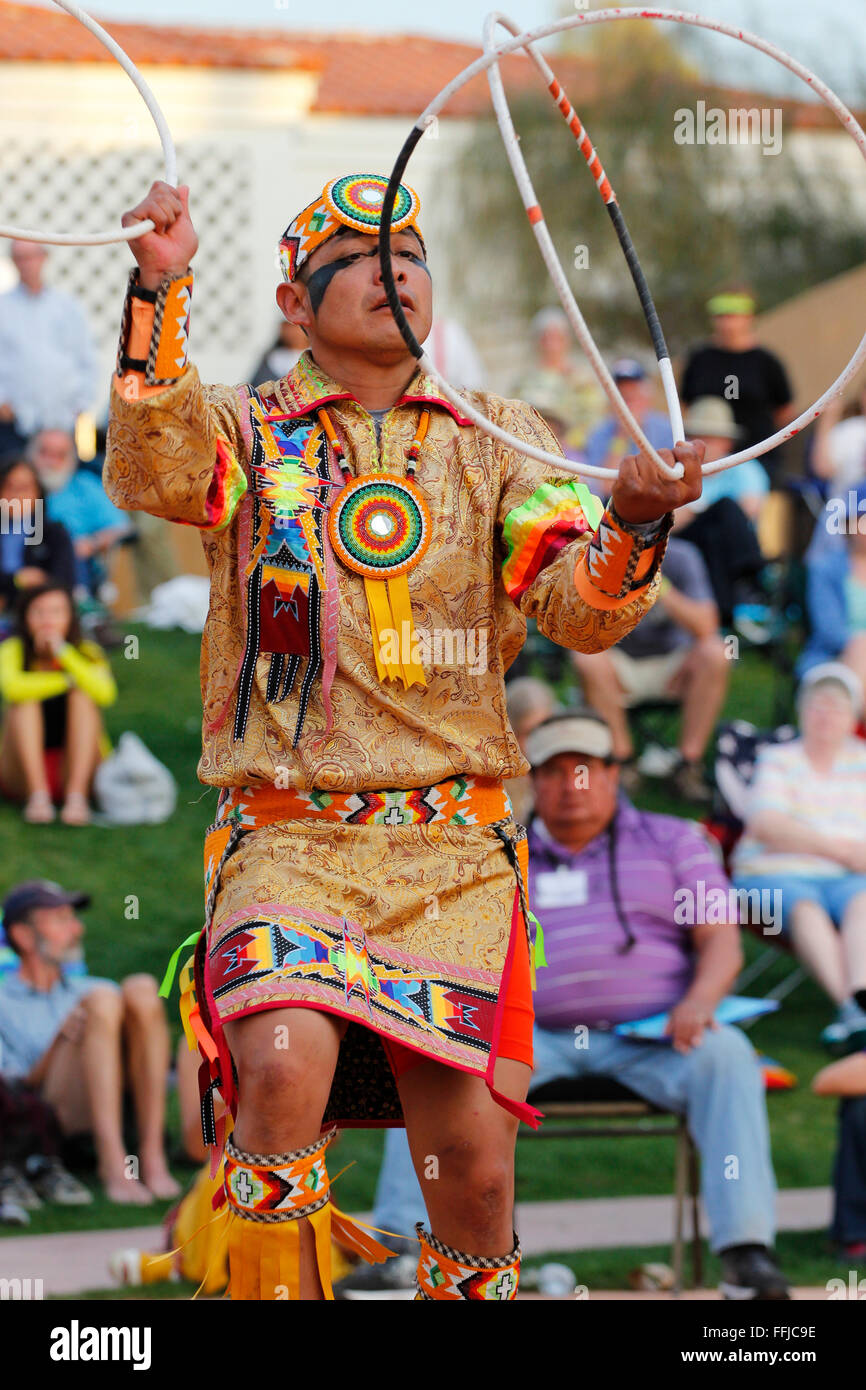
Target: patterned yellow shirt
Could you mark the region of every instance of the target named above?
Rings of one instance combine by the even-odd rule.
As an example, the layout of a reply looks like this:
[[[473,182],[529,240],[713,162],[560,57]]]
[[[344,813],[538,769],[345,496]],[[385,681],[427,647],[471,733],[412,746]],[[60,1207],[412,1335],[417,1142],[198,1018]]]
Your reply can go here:
[[[190,364],[174,384],[143,399],[125,399],[121,389],[113,390],[104,486],[115,505],[199,527],[211,577],[210,607],[202,641],[201,680],[204,720],[199,779],[215,786],[275,785],[349,792],[427,786],[453,776],[515,777],[527,769],[507,719],[503,675],[523,644],[527,617],[552,641],[584,653],[605,650],[631,629],[656,598],[657,578],[617,603],[594,591],[585,573],[578,593],[574,574],[599,520],[592,497],[572,477],[515,453],[480,431],[439,394],[432,380],[418,372],[383,422],[380,450],[371,416],[338,382],[324,375],[307,352],[287,377],[258,389],[272,414],[318,430],[316,410],[325,404],[353,477],[382,470],[402,476],[422,409],[430,409],[430,422],[414,478],[432,516],[432,542],[407,579],[427,685],[378,679],[364,579],[331,557],[321,610],[324,675],[303,694],[303,670],[288,689],[266,645],[247,667],[247,715],[239,736],[236,718],[248,639],[248,578],[257,535],[257,496],[250,467],[250,434],[244,389],[203,385]],[[523,440],[558,453],[552,433],[531,406],[478,391],[466,396],[493,421]],[[302,697],[307,701],[295,747]],[[331,459],[331,476],[337,484],[341,474]]]

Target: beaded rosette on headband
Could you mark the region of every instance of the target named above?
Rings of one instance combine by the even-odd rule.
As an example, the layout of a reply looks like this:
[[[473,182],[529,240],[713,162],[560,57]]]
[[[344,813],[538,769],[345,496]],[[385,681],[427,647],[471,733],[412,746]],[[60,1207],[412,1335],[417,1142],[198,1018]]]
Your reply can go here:
[[[295,279],[307,259],[322,245],[344,227],[372,235],[378,233],[388,179],[378,175],[350,174],[334,179],[325,186],[321,195],[301,211],[289,225],[279,243],[279,251],[283,277],[288,283]],[[412,188],[400,183],[391,220],[392,233],[412,227],[423,243],[417,220],[421,200]]]

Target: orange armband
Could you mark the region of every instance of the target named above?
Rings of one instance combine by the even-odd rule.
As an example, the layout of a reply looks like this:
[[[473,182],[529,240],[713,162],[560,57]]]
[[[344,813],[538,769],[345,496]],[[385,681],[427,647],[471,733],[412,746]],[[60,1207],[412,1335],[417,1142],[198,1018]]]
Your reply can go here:
[[[176,383],[187,363],[190,306],[193,277],[191,272],[174,280],[164,280],[156,291],[142,289],[138,283],[137,268],[131,273],[123,312],[114,386],[126,399],[142,399]]]
[[[651,583],[661,563],[672,524],[672,515],[667,515],[651,527],[624,522],[609,503],[589,544],[582,554],[575,570],[575,585],[581,597],[594,608],[615,609],[630,602]]]

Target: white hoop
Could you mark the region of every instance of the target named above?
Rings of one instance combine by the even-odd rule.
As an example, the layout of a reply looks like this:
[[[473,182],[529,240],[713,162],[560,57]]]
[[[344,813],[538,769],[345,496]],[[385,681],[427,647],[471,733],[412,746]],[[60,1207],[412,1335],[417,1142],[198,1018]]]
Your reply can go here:
[[[851,135],[866,161],[866,134],[845,104],[815,74],[779,47],[755,34],[694,13],[663,9],[609,9],[572,15],[535,28],[496,45],[464,69],[435,96],[417,119],[397,166],[402,177],[411,150],[451,97],[473,78],[497,65],[500,58],[523,48],[532,56],[531,45],[539,40],[580,27],[610,21],[643,19],[676,22],[713,31],[744,42],[771,57],[803,80],[833,112]],[[759,444],[703,466],[704,474],[713,474],[762,455],[791,438],[817,418],[831,399],[841,394],[866,361],[866,333],[848,363],[824,394],[795,420]],[[446,398],[487,433],[519,452],[544,463],[581,475],[610,478],[618,476],[616,471],[576,463],[530,445],[494,425],[451,387],[436,369],[427,354],[422,354],[418,364],[436,381]],[[557,260],[556,265],[569,295],[570,290]],[[620,418],[626,405],[620,398]],[[607,389],[604,378],[599,374],[600,383]],[[627,424],[629,434],[634,438],[634,430]],[[589,356],[595,370],[594,355]]]
[[[486,72],[498,124],[508,158],[542,256],[569,322],[621,424],[638,448],[646,452],[664,474],[673,478],[682,477],[684,469],[680,463],[673,468],[662,459],[647,437],[622,396],[587,326],[564,272],[537,198],[512,120],[498,61],[494,61]],[[675,442],[684,440],[682,417],[670,360],[666,357],[667,369],[662,378],[668,404],[672,435]],[[494,51],[493,34],[498,25],[516,36],[520,33],[519,26],[499,12],[493,11],[484,20],[483,40],[485,55]],[[547,87],[555,78],[552,69],[531,44],[525,50],[538,69]],[[615,470],[599,469],[602,475],[615,475]]]
[[[165,181],[174,188],[177,181],[176,152],[166,121],[150,88],[134,64],[111,36],[85,12],[68,0],[52,1],[87,28],[112,55],[126,72],[143,99],[154,121],[161,143],[165,165]],[[150,219],[127,226],[94,233],[70,233],[50,232],[0,225],[0,236],[39,243],[62,245],[99,245],[131,240],[153,230],[155,224]]]

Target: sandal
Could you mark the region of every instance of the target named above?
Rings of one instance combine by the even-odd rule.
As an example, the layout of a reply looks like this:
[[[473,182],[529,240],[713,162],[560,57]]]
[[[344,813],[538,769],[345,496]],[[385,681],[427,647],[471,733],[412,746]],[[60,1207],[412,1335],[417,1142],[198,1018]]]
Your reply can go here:
[[[72,793],[67,796],[59,817],[63,824],[70,826],[84,826],[90,824],[91,814],[88,799],[81,793]]]
[[[55,809],[50,794],[46,791],[38,791],[31,794],[28,798],[22,813],[23,819],[29,824],[47,824],[53,822],[55,818]]]

